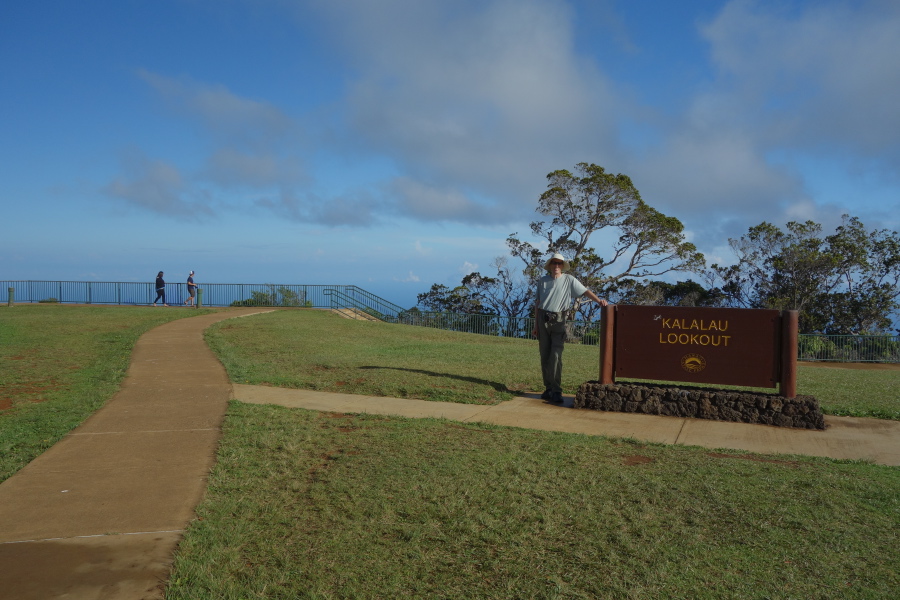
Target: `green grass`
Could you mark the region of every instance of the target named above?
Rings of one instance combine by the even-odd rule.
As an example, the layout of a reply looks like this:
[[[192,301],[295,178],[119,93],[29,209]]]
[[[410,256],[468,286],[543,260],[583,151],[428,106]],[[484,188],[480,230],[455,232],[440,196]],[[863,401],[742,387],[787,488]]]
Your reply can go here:
[[[179,549],[165,596],[170,600],[344,598],[742,598],[893,599],[900,585],[900,468],[850,461],[759,455],[427,419],[335,414],[231,402],[208,492]],[[531,342],[347,321],[316,311],[283,311],[220,323],[207,334],[235,379],[241,381],[469,402],[497,402],[521,389],[538,389],[536,346]],[[13,408],[0,411],[0,465],[9,473],[81,421],[117,391],[137,336],[159,323],[198,312],[141,308],[88,308],[46,305],[0,310],[0,389]],[[801,370],[801,387],[822,381],[820,394],[865,411],[867,394],[896,407],[896,373],[810,368]],[[597,348],[570,346],[566,348],[567,392],[597,375]],[[838,382],[855,381],[843,392]]]
[[[379,598],[693,598],[894,598],[900,586],[900,469],[862,463],[788,457],[762,457],[677,446],[648,445],[596,437],[441,421],[324,413],[232,402],[207,496],[180,546],[166,594],[167,600]]]
[[[207,341],[223,362],[233,382],[370,395],[480,404],[492,404],[508,399],[521,392],[543,390],[536,342],[415,327],[353,321],[322,311],[283,311],[216,324],[207,331]],[[824,413],[900,420],[900,371],[868,371],[800,366],[798,376],[798,393],[817,397]],[[583,382],[599,379],[599,351],[597,347],[569,344],[564,351],[563,389],[572,395]]]
[[[240,383],[464,403],[492,404],[512,398],[518,391],[542,389],[536,344],[525,341],[415,327],[349,320],[324,311],[281,311],[215,325],[207,330],[206,340],[225,365],[232,380]],[[599,364],[595,348],[571,346],[566,349],[566,358],[580,356],[578,360],[566,364],[564,387],[572,392],[586,379],[596,378]]]
[[[825,413],[836,415],[881,418],[887,419],[900,420],[900,370],[856,370],[836,368],[800,366],[799,371],[798,386],[801,393],[811,395],[819,399]]]
[[[146,307],[89,307],[40,304],[0,308],[0,481],[5,480],[81,423],[108,400],[117,390],[129,364],[132,348],[140,335],[153,327],[175,319],[202,314],[207,310],[165,310]]]

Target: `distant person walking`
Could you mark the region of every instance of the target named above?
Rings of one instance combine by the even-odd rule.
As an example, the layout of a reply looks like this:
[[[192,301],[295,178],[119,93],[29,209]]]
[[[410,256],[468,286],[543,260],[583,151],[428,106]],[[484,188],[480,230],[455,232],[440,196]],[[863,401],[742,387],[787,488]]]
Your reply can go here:
[[[563,273],[571,266],[560,253],[554,253],[544,266],[548,274],[543,276],[538,282],[536,295],[534,336],[538,337],[543,380],[545,389],[540,398],[556,403],[563,403],[561,382],[562,364],[562,356],[566,334],[566,311],[570,309],[572,301],[584,295],[603,306],[607,305],[608,301],[597,296],[573,276]]]
[[[185,305],[193,306],[194,304],[195,297],[197,285],[194,282],[193,276],[195,275],[193,269],[189,274],[187,281],[187,289],[189,296],[184,302]]]
[[[157,274],[155,286],[157,295],[155,299],[152,304],[155,308],[157,302],[161,299],[163,306],[167,307],[165,295],[165,282],[163,278],[164,273],[161,271]]]

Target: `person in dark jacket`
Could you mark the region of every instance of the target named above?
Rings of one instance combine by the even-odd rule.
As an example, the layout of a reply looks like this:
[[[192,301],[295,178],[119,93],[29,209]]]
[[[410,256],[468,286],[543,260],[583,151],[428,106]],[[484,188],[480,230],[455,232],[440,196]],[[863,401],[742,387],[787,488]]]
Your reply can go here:
[[[160,271],[157,276],[155,286],[157,294],[156,298],[152,304],[155,308],[157,302],[161,299],[163,306],[169,306],[166,304],[165,291],[165,282],[163,278],[163,271]]]

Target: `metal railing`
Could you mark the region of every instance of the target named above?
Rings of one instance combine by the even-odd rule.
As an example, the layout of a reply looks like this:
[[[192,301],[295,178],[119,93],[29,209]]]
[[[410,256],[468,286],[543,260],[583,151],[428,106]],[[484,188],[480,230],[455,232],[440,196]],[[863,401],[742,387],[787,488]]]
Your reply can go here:
[[[16,302],[39,303],[113,304],[118,305],[149,305],[156,297],[155,282],[94,282],[72,281],[0,281],[0,288],[12,288]],[[213,307],[238,306],[285,306],[325,308],[330,306],[330,299],[325,292],[329,290],[337,290],[349,295],[357,295],[364,298],[378,298],[372,294],[353,285],[238,284],[200,283],[203,293],[203,305]],[[188,298],[186,283],[166,283],[166,303],[178,305]],[[381,303],[370,301],[373,306],[394,307],[395,314],[401,308],[381,299]]]
[[[150,304],[156,296],[154,282],[94,282],[72,281],[1,281],[2,288],[13,288],[15,302],[51,302],[89,304]],[[167,286],[167,293],[176,291],[176,286]],[[186,284],[183,284],[184,291],[186,295]]]
[[[379,320],[390,322],[396,322],[396,315],[404,309],[396,310],[392,308],[388,307],[389,312],[387,314],[374,307],[385,308],[370,298],[364,296],[362,300],[356,295],[349,294],[337,289],[329,289],[324,292],[324,295],[329,298],[329,308],[337,310],[351,309],[365,313]]]
[[[362,311],[385,322],[471,333],[532,340],[533,317],[508,317],[497,315],[426,312],[415,309],[407,310],[354,285],[236,284],[201,284],[204,306],[218,307],[231,306],[266,306],[332,308],[350,308]],[[0,289],[12,288],[16,302],[50,302],[92,304],[149,305],[156,295],[154,282],[14,281],[0,281]],[[868,336],[800,334],[798,359],[804,361],[900,363],[900,336]],[[587,345],[596,345],[599,340],[599,322],[571,321],[568,341]],[[167,303],[177,305],[188,297],[185,283],[170,283],[166,285]]]
[[[798,359],[804,361],[861,362],[900,363],[900,336],[882,335],[878,336],[830,335],[803,334],[799,336],[799,348]]]

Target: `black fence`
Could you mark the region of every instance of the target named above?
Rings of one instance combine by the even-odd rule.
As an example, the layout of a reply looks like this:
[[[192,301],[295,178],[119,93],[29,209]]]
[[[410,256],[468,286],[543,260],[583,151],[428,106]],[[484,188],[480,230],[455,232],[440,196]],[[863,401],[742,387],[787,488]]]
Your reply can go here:
[[[228,284],[206,283],[200,285],[203,305],[213,307],[240,306],[275,306],[329,308],[334,304],[330,294],[336,292],[348,299],[382,311],[397,313],[403,309],[353,285]],[[16,302],[128,305],[150,305],[156,297],[155,282],[94,282],[72,281],[0,281],[0,288],[11,289]],[[186,283],[166,283],[166,304],[175,305],[183,303],[188,297]]]

